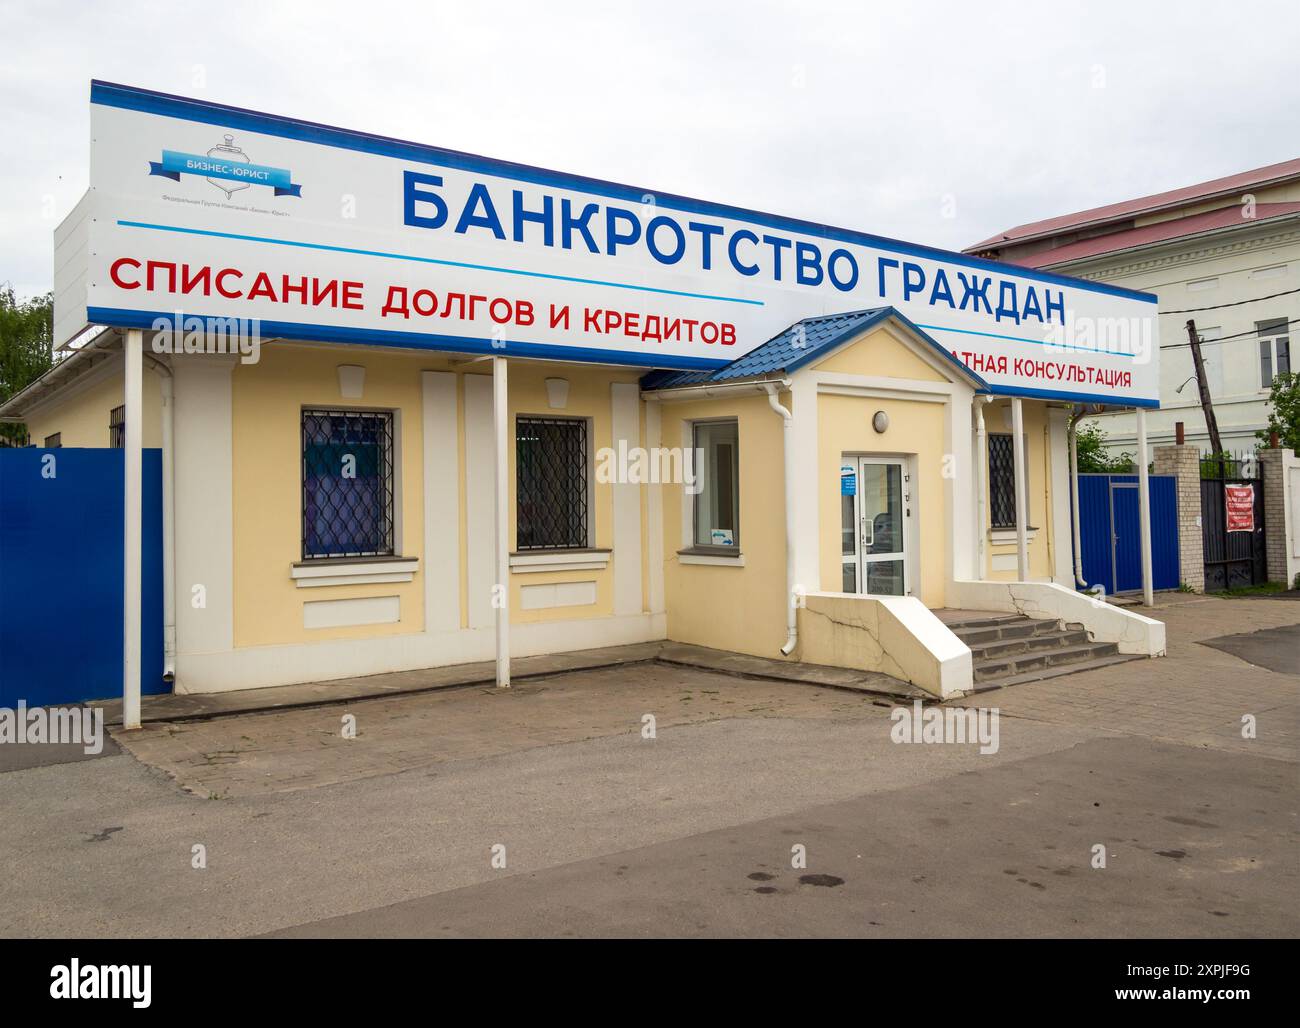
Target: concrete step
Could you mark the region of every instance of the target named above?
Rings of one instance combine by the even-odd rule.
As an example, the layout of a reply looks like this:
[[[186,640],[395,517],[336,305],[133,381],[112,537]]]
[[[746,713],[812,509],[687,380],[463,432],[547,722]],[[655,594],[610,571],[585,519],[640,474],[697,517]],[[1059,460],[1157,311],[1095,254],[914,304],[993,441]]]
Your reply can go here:
[[[964,620],[946,622],[948,627],[972,650],[974,689],[981,692],[1005,686],[1046,679],[1103,667],[1137,658],[1119,653],[1116,644],[1090,641],[1082,624],[1032,618],[1016,614],[993,615],[985,613]]]
[[[1126,654],[1116,654],[1091,660],[1081,661],[1061,666],[1040,668],[1004,678],[990,679],[976,682],[974,690],[977,694],[1006,687],[1049,679],[1099,669],[1133,660],[1148,659],[1138,655]]]
[[[1011,621],[1019,621],[1026,620],[1024,615],[1010,613],[973,617],[963,620],[945,621],[946,626],[955,632],[959,629],[972,629],[992,627]]]
[[[1116,655],[1119,649],[1115,643],[1090,642],[991,658],[976,662],[973,669],[975,682],[980,684],[995,680],[1006,679],[1042,669],[1065,666]]]
[[[948,626],[969,647],[1011,639],[1022,639],[1037,635],[1051,634],[1060,630],[1060,623],[1056,621],[1031,619],[1026,617],[1013,617],[991,625],[974,626],[968,625]]]
[[[1027,636],[1003,639],[993,642],[970,645],[974,661],[979,662],[991,658],[1008,656],[1022,653],[1044,651],[1085,644],[1090,641],[1086,631],[1081,628],[1039,633]]]

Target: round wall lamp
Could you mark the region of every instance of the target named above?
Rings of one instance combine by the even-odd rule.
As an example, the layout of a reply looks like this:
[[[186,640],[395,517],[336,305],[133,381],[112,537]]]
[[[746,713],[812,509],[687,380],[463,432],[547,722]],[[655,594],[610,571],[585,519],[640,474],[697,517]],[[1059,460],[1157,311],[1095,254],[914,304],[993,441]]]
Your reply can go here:
[[[889,424],[889,419],[888,414],[882,410],[874,413],[872,420],[872,426],[875,431],[882,434],[887,431]]]

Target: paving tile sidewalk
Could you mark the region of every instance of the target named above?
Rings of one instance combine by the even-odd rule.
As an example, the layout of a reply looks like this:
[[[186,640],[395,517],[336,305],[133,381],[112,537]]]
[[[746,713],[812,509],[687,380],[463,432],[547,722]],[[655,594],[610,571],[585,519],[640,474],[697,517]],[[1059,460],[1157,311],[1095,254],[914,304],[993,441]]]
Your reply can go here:
[[[886,719],[880,696],[850,690],[812,687],[801,683],[746,678],[694,668],[644,661],[555,675],[501,690],[491,686],[442,690],[171,723],[147,723],[138,731],[114,733],[118,743],[146,764],[162,769],[186,790],[201,796],[224,798],[293,791],[423,768],[435,773],[436,765],[643,732],[646,715],[653,715],[656,733],[673,727],[739,719]],[[354,718],[355,738],[344,735],[345,718]]]
[[[1288,761],[1300,761],[1300,676],[1271,671],[1203,643],[1226,634],[1274,630],[1300,623],[1300,610],[1294,603],[1259,600],[1248,603],[1198,595],[1172,594],[1151,613],[1167,624],[1168,656],[979,694],[979,703],[1000,708],[1002,715],[1092,728],[1203,747],[1212,747]],[[1255,718],[1255,738],[1243,737],[1243,716]]]
[[[151,720],[140,732],[114,732],[118,742],[144,762],[161,768],[193,793],[222,797],[297,790],[461,760],[639,732],[644,714],[653,714],[660,728],[740,717],[837,718],[881,717],[897,699],[862,690],[879,683],[857,672],[794,665],[668,643],[520,660],[526,671],[509,691],[491,686],[491,664],[207,697],[164,697],[148,707]],[[1213,598],[1178,596],[1154,612],[1169,625],[1169,655],[978,694],[971,702],[1001,710],[1003,733],[1016,733],[1015,718],[1230,750],[1281,760],[1300,760],[1300,676],[1275,673],[1195,641],[1235,630],[1293,625],[1300,619],[1300,609],[1289,603],[1243,605]],[[1256,738],[1242,736],[1242,716],[1249,714],[1256,720]],[[357,739],[344,738],[343,717],[356,717]]]
[[[671,642],[653,642],[512,659],[512,682],[519,683],[577,671],[617,668],[653,661],[747,677],[804,683],[907,699],[930,697],[922,690],[880,673],[789,662]],[[142,723],[177,722],[422,693],[442,689],[495,683],[495,662],[487,661],[445,667],[388,673],[285,686],[204,694],[169,694],[142,697]],[[114,728],[122,725],[122,703],[119,698],[91,703],[104,709],[106,724]]]

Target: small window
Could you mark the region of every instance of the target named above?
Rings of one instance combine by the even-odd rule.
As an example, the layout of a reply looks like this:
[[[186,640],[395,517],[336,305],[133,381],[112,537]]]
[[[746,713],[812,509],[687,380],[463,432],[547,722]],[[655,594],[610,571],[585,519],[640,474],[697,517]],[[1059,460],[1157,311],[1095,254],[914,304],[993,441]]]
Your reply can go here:
[[[303,559],[378,556],[394,555],[394,507],[393,416],[390,411],[304,410],[302,416]]]
[[[734,421],[696,423],[693,427],[694,464],[700,490],[695,496],[694,515],[694,545],[698,547],[718,547],[738,550],[740,543],[739,533],[738,424]]]
[[[1274,378],[1290,371],[1289,352],[1289,328],[1286,319],[1274,319],[1255,323],[1259,340],[1259,352],[1261,375],[1261,388],[1267,389],[1271,388]]]
[[[989,502],[990,524],[993,529],[1014,529],[1017,523],[1016,510],[1016,495],[1014,473],[1014,450],[1012,434],[990,433],[988,438]],[[1029,495],[1029,466],[1026,436],[1024,461],[1025,473],[1025,495]]]
[[[110,439],[109,448],[124,448],[125,442],[125,406],[119,406],[111,410],[110,417],[109,433]]]
[[[588,425],[587,419],[518,417],[516,421],[517,509],[517,550],[582,549],[590,547],[590,511]]]
[[[44,440],[44,448],[61,448],[61,433],[53,433],[53,434],[46,436]]]

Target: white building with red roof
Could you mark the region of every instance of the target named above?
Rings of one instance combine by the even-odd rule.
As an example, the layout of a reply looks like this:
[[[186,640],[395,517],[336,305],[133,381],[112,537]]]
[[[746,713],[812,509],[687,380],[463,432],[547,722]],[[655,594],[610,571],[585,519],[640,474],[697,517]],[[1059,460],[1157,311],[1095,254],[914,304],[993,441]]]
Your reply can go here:
[[[1256,431],[1267,423],[1266,400],[1273,376],[1293,368],[1290,341],[1300,319],[1300,158],[1190,186],[1015,227],[966,248],[966,253],[1158,294],[1160,302],[1160,410],[1149,412],[1149,446],[1172,442],[1176,423],[1184,422],[1188,440],[1209,450],[1209,440],[1194,374],[1186,322],[1193,319],[1203,347],[1208,382],[1224,449],[1235,451],[1254,449]],[[1136,420],[1130,411],[1116,410],[1098,418],[1113,451],[1136,451]]]

